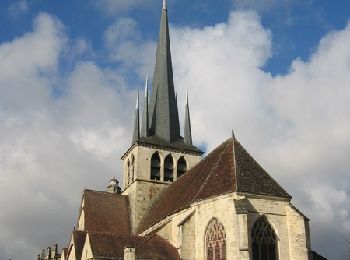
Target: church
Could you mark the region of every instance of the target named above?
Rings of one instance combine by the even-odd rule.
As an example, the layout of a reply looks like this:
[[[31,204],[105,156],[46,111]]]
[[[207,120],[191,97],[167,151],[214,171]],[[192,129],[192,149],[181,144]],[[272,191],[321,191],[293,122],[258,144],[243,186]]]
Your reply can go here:
[[[116,259],[134,260],[141,259],[235,260],[301,260],[324,259],[311,250],[309,220],[291,202],[292,197],[261,167],[236,138],[234,134],[203,158],[203,153],[192,141],[190,114],[188,98],[186,104],[184,119],[183,136],[181,136],[178,109],[173,80],[167,5],[163,0],[155,69],[149,97],[147,80],[144,95],[144,106],[141,111],[137,100],[131,146],[121,157],[123,168],[123,187],[119,188],[119,182],[115,179],[110,180],[106,191],[84,190],[76,226],[71,235],[68,247],[59,252],[56,245],[48,248],[38,255],[37,260],[59,260]]]

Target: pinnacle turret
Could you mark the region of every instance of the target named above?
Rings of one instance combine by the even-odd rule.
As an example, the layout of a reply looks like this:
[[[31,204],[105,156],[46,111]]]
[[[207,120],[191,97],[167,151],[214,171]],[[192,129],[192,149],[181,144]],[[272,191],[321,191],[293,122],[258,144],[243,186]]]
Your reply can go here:
[[[132,144],[133,144],[140,139],[140,132],[139,115],[139,93],[137,93],[137,98],[135,110],[135,114],[134,127],[132,140]]]
[[[144,105],[142,119],[141,136],[142,137],[148,137],[149,126],[148,113],[148,76],[147,74],[145,86],[144,101]]]
[[[186,101],[185,112],[184,129],[184,140],[185,144],[192,145],[191,125],[190,116],[189,108],[188,95],[188,91],[186,94]]]

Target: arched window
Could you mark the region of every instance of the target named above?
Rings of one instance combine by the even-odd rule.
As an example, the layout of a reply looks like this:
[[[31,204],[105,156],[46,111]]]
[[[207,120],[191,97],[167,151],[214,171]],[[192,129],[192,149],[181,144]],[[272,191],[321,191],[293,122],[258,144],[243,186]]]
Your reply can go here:
[[[180,158],[177,163],[177,178],[178,178],[184,174],[187,170],[187,165],[186,161],[183,156],[181,157]]]
[[[160,157],[158,153],[157,152],[153,154],[151,158],[151,180],[160,180]]]
[[[206,257],[206,260],[226,260],[226,233],[224,227],[219,221],[217,218],[213,218],[209,223],[205,234]]]
[[[127,163],[127,184],[130,184],[130,160],[128,160]]]
[[[174,170],[173,162],[173,158],[170,154],[165,158],[164,165],[164,181],[173,181],[173,168]]]
[[[133,154],[132,153],[131,160],[131,184],[134,180],[135,176],[135,158]]]
[[[253,260],[262,260],[260,259],[269,260],[277,260],[277,242],[276,235],[273,229],[265,216],[261,216],[255,223],[252,229],[251,234],[252,246]]]

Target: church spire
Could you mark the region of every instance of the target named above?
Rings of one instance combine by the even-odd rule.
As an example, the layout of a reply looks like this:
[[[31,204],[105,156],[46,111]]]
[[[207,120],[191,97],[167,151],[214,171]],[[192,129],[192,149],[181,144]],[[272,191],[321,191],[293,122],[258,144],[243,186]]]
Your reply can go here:
[[[137,98],[135,112],[134,131],[133,129],[132,145],[133,144],[140,139],[140,132],[139,127],[140,129],[139,118],[139,93],[137,93]]]
[[[147,74],[145,86],[144,104],[142,119],[141,137],[148,137],[149,126],[148,113],[148,74]]]
[[[166,1],[163,0],[163,8],[161,18],[159,37],[156,59],[156,63],[152,86],[152,93],[150,101],[149,121],[151,125],[150,128],[150,135],[154,135],[167,142],[172,142],[180,139],[180,130],[177,106],[176,104],[173,77],[172,62],[171,58],[169,30]]]
[[[186,100],[185,113],[184,130],[184,140],[185,144],[192,145],[191,125],[190,116],[189,108],[188,95],[188,91],[186,94]]]

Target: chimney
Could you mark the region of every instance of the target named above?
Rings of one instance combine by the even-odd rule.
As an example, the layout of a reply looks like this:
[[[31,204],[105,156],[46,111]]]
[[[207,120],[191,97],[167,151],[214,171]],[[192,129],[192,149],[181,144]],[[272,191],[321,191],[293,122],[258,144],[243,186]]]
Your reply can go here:
[[[134,247],[130,247],[128,246],[124,248],[124,260],[136,260],[135,248]]]

